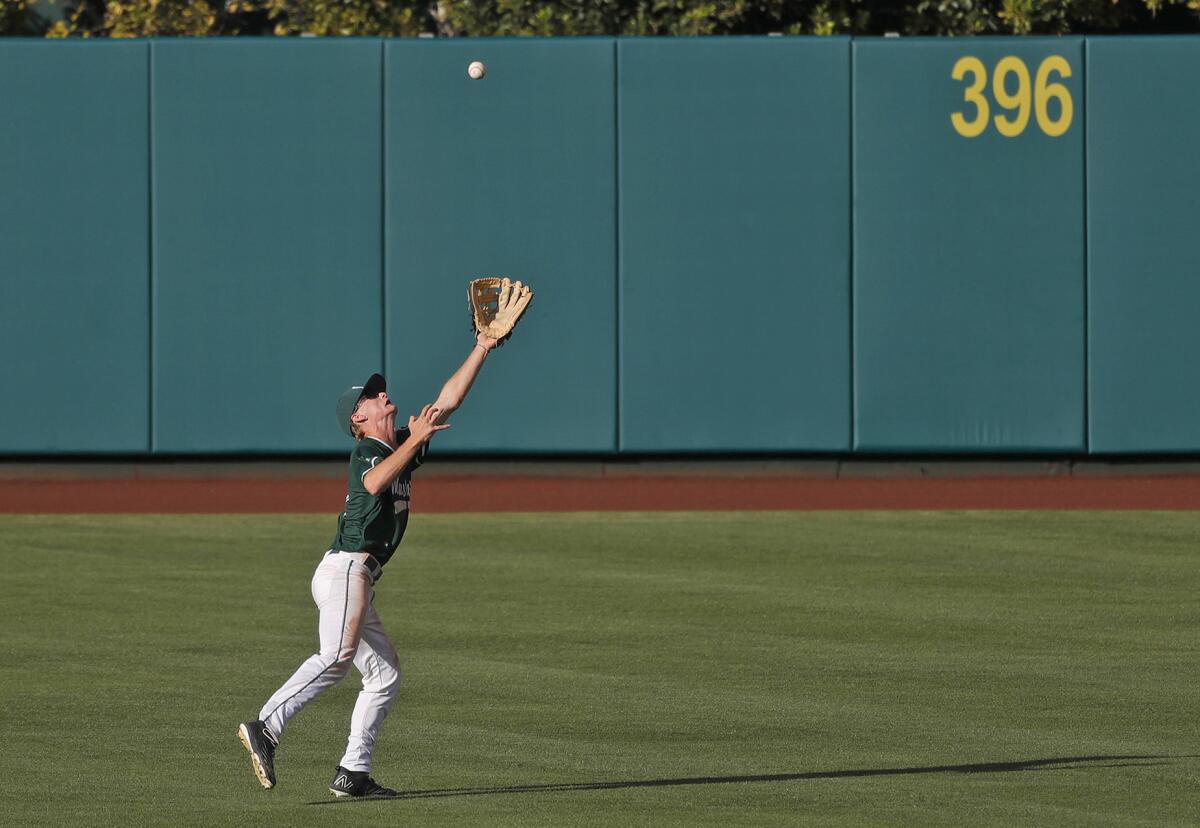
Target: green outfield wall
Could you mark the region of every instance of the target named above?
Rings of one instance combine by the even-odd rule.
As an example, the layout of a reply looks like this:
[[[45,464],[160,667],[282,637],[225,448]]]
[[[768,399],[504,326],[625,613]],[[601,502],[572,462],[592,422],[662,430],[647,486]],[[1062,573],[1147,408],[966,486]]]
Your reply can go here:
[[[1079,38],[1017,40],[1005,39],[899,41],[890,39],[854,42],[854,257],[855,449],[872,451],[1035,451],[1080,452],[1084,450],[1085,305],[1083,43]],[[1060,134],[1048,134],[1032,114],[1034,81],[1040,66],[1070,66],[1070,76],[1056,80],[1079,105],[1063,116],[1060,105],[1046,117],[1066,121]],[[997,78],[1004,93],[1023,100],[1003,110],[997,102]],[[964,103],[964,91],[980,99]],[[965,78],[953,81],[955,67]]]
[[[0,343],[0,451],[57,452],[146,452],[150,450],[150,281],[149,50],[147,44],[68,42],[54,49],[39,41],[0,41]]]
[[[343,444],[326,408],[309,403],[314,396],[336,397],[350,376],[379,366],[382,345],[381,268],[381,56],[379,43],[331,40],[312,50],[302,40],[173,40],[152,43],[153,295],[153,449],[162,452],[335,449]]]
[[[316,453],[346,449],[331,412],[338,391],[382,369],[404,411],[431,400],[471,347],[465,282],[476,275],[508,275],[532,282],[538,295],[514,339],[492,358],[439,449],[464,454],[772,453],[1113,454],[1200,452],[1200,384],[1193,381],[1200,340],[1200,253],[1192,229],[1200,209],[1200,115],[1193,88],[1200,73],[1200,38],[851,39],[769,38],[473,40],[229,39],[80,42],[0,40],[0,390],[0,455]],[[466,76],[470,60],[488,65],[482,81]]]
[[[1196,86],[1200,75],[1200,42],[1195,38],[1097,38],[1087,41],[1088,82],[1088,158],[1087,177],[1090,448],[1094,451],[1200,452],[1200,240],[1196,232],[1200,218],[1200,108]]]
[[[618,328],[620,448],[629,451],[845,451],[850,447],[849,190],[850,68],[846,40],[770,39],[623,40],[618,42],[619,232],[620,323]]]

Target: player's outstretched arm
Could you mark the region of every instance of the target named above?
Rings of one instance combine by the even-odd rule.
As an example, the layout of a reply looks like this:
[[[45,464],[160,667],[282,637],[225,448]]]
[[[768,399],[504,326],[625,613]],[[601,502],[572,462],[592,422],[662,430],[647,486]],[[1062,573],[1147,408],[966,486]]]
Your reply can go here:
[[[475,345],[460,368],[447,380],[433,406],[435,413],[435,421],[439,424],[445,423],[449,416],[460,407],[479,373],[488,354],[498,344],[496,340],[479,333]]]
[[[371,495],[377,495],[388,487],[414,459],[424,444],[429,442],[435,433],[451,426],[437,422],[437,412],[433,405],[426,405],[418,416],[409,416],[408,424],[409,436],[394,452],[366,473],[363,478],[364,487]]]

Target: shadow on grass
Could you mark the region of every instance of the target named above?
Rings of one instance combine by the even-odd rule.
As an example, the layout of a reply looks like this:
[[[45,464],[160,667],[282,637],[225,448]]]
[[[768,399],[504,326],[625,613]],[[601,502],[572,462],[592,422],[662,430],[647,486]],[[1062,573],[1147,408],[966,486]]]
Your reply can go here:
[[[1108,755],[1068,757],[1017,761],[902,768],[859,769],[792,773],[590,782],[517,785],[497,787],[475,787],[403,791],[387,801],[414,799],[532,793],[549,793],[655,787],[773,782],[929,774],[972,774],[1152,766],[1170,764],[1173,759],[1196,758],[1190,756],[1143,755]],[[364,797],[355,799],[345,798],[307,803],[311,805],[342,804],[352,802],[375,801],[383,798]]]

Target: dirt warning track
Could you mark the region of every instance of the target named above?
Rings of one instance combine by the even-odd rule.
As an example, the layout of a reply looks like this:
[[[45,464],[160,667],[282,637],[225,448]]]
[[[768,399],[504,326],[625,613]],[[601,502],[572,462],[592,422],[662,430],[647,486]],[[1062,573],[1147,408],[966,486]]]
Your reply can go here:
[[[523,474],[517,475],[445,474],[414,478],[412,507],[415,513],[581,511],[767,510],[1110,509],[1200,509],[1200,475],[1096,476],[1021,476],[922,478],[837,478],[776,475],[631,474],[611,473],[587,476]],[[0,480],[0,513],[245,513],[340,512],[345,496],[345,480],[331,475],[230,476],[207,474],[117,477],[57,475],[49,478],[16,475]]]

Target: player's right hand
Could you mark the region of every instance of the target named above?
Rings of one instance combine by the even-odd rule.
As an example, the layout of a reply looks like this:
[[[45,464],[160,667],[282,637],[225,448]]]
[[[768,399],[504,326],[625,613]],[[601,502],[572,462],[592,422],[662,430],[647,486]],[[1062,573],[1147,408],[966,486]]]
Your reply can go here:
[[[436,432],[449,428],[450,424],[438,424],[436,421],[440,411],[434,408],[433,404],[426,404],[418,415],[409,417],[408,425],[410,436],[422,442],[428,442]]]

